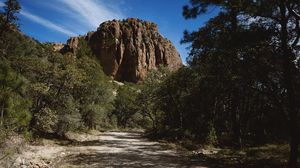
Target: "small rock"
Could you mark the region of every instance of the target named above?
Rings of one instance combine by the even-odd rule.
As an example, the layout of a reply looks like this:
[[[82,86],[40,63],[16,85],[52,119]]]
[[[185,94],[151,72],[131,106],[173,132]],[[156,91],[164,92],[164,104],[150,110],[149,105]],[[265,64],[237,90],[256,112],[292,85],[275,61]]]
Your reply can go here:
[[[22,162],[22,160],[19,156],[15,161],[16,164],[21,164]]]

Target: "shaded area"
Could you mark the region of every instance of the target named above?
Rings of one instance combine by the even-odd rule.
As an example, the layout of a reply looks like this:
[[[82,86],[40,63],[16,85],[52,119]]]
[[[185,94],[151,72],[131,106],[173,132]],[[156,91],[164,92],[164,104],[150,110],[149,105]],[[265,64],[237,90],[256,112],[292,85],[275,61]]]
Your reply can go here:
[[[287,167],[288,145],[286,144],[269,144],[260,146],[252,147],[246,147],[242,149],[225,148],[221,149],[215,154],[206,154],[200,153],[193,155],[193,158],[203,163],[203,165],[209,165],[209,167],[224,168],[229,168],[227,167],[234,168],[282,168]],[[300,156],[299,157],[300,160]]]
[[[194,156],[195,160],[198,160],[198,162],[202,162],[202,165],[215,168],[281,168],[285,167],[286,164],[284,164],[276,160],[272,159],[267,159],[251,160],[247,160],[247,158],[244,158],[236,156],[227,157],[225,156],[222,157],[218,156],[212,156],[202,155],[200,156]]]
[[[161,155],[154,154],[152,155],[139,154],[138,152],[132,151],[134,152],[118,153],[99,153],[95,152],[95,153],[86,154],[72,155],[67,158],[68,159],[68,163],[71,163],[71,165],[77,165],[89,167],[145,167],[191,167],[191,163],[186,164],[188,162],[184,159],[179,157],[159,154]]]

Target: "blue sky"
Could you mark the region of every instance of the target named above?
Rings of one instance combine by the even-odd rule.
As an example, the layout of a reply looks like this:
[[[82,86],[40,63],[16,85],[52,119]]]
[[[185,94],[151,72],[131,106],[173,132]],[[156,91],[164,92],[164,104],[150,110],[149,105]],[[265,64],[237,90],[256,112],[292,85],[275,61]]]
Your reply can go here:
[[[158,24],[159,32],[165,37],[172,41],[179,52],[184,62],[185,62],[188,52],[187,45],[181,45],[180,42],[183,36],[183,31],[186,30],[192,31],[200,27],[211,17],[215,15],[218,11],[213,11],[206,15],[201,16],[195,20],[185,20],[182,14],[182,7],[190,2],[187,0],[18,0],[21,4],[22,8],[20,15],[20,21],[21,29],[25,34],[29,35],[42,42],[64,42],[71,36],[83,35],[90,31],[96,30],[100,23],[108,20],[117,19],[122,19],[132,17],[154,22]],[[4,0],[0,0],[0,6],[3,5]]]

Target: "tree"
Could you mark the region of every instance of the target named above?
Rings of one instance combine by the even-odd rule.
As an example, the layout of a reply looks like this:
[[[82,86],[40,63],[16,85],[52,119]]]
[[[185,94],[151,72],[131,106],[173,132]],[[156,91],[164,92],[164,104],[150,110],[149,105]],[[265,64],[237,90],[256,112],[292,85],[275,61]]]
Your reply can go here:
[[[99,62],[96,58],[92,53],[91,49],[88,47],[87,42],[83,39],[79,39],[79,48],[76,52],[77,62],[76,60],[77,65],[77,69],[81,70],[85,73],[83,74],[84,80],[80,84],[76,86],[75,91],[74,97],[78,100],[79,104],[79,108],[82,119],[85,125],[90,129],[95,129],[97,126],[102,127],[110,127],[110,121],[109,116],[111,115],[112,109],[113,95],[113,91],[111,85],[108,81],[108,79],[105,75]]]
[[[18,1],[19,0],[6,0],[4,4],[6,4],[5,5],[2,12],[0,14],[0,21],[1,27],[0,34],[1,36],[3,32],[9,29],[10,29],[11,26],[18,27],[18,24],[17,26],[16,22],[18,19],[19,18],[15,15],[21,10],[21,7]]]
[[[29,111],[30,104],[30,100],[25,97],[25,94],[27,90],[28,82],[25,78],[13,71],[8,62],[6,61],[0,60],[0,110],[1,114],[0,119],[0,128],[5,130],[18,132],[22,132],[27,131],[28,125],[31,118],[31,115]]]
[[[195,100],[199,101],[198,97],[194,97],[192,91],[195,85],[197,85],[195,80],[197,77],[193,71],[193,70],[188,67],[182,67],[177,71],[168,75],[161,81],[157,87],[155,95],[157,100],[155,106],[157,106],[163,113],[161,121],[163,126],[163,130],[168,132],[169,131],[175,133],[175,137],[182,137],[182,133],[186,131],[195,134],[199,124],[198,116],[193,115],[195,111],[194,104]]]
[[[193,1],[193,6],[190,10],[186,5],[184,8],[184,14],[186,18],[193,18],[200,14],[202,14],[206,12],[209,5],[215,5],[220,6],[224,9],[219,15],[209,21],[207,25],[196,33],[189,35],[186,31],[184,42],[188,42],[193,41],[193,48],[191,53],[192,61],[198,62],[202,59],[210,60],[210,58],[199,58],[202,57],[213,57],[222,61],[226,66],[222,68],[222,66],[222,65],[213,66],[212,68],[217,68],[218,72],[216,73],[212,71],[211,75],[216,77],[217,82],[219,82],[223,90],[227,90],[228,93],[230,114],[232,117],[232,130],[236,141],[241,148],[242,144],[242,139],[240,123],[240,116],[237,105],[236,100],[238,100],[240,95],[239,90],[234,83],[237,83],[235,79],[240,78],[239,70],[240,62],[240,50],[243,46],[239,42],[238,37],[240,36],[243,28],[238,22],[238,17],[241,4],[236,1],[197,1]],[[223,77],[219,81],[218,78],[219,78],[222,73]],[[223,72],[219,71],[221,68],[225,71]],[[219,58],[221,54],[223,58]]]
[[[119,86],[118,90],[117,91],[117,95],[114,101],[114,109],[113,113],[117,118],[118,126],[121,127],[125,128],[128,127],[132,127],[134,126],[132,122],[132,120],[134,120],[133,116],[138,112],[138,106],[136,102],[138,94],[139,94],[138,88],[131,84],[126,84],[123,86]]]
[[[191,33],[186,32],[183,42],[192,42],[192,48],[189,60],[190,64],[194,66],[203,62],[212,57],[222,56],[226,65],[225,69],[229,78],[225,79],[230,82],[228,86],[239,86],[231,88],[228,93],[233,93],[233,99],[229,102],[235,102],[240,100],[241,95],[245,94],[245,88],[239,91],[236,89],[245,86],[249,89],[253,89],[260,94],[266,95],[275,107],[279,107],[280,114],[287,114],[287,120],[289,124],[290,140],[290,152],[289,167],[296,167],[297,163],[299,134],[298,117],[299,108],[296,104],[297,97],[296,86],[299,70],[296,66],[295,61],[299,52],[299,1],[286,1],[282,0],[274,1],[263,0],[257,1],[223,1],[201,0],[192,0],[191,5],[183,8],[183,13],[186,18],[194,18],[201,14],[206,13],[211,6],[216,6],[221,9],[219,14],[208,22],[204,27],[199,29],[199,31]],[[235,110],[242,108],[236,104],[231,107],[233,114],[233,125],[241,130],[241,126],[238,124],[241,117],[241,113]],[[249,65],[250,71],[259,71],[261,75],[252,75],[246,71],[245,65]],[[257,66],[254,63],[262,64],[265,59],[267,67]],[[239,137],[242,131],[235,131]],[[242,41],[237,37],[245,37]],[[243,80],[227,80],[230,79],[237,79],[239,78]],[[250,75],[247,79],[246,74]],[[224,79],[219,82],[223,83]],[[239,125],[234,124],[235,122]]]
[[[285,110],[289,118],[288,118],[290,130],[290,151],[289,166],[293,168],[297,167],[297,158],[299,154],[298,148],[299,144],[299,123],[298,119],[299,107],[297,108],[296,102],[297,98],[295,93],[296,93],[296,80],[299,70],[296,66],[295,61],[299,55],[299,49],[300,27],[299,29],[300,21],[300,6],[299,1],[295,0],[287,1],[281,0],[267,2],[263,1],[259,1],[252,4],[256,9],[249,10],[252,16],[263,17],[269,20],[272,25],[273,25],[274,29],[273,31],[275,35],[274,47],[277,51],[276,54],[278,54],[282,65],[282,78],[281,76],[282,86],[285,88],[286,96]],[[268,8],[262,5],[268,3]]]
[[[162,123],[162,112],[158,105],[160,100],[160,96],[158,90],[161,85],[170,73],[168,69],[162,66],[157,69],[153,70],[152,70],[148,73],[146,77],[140,84],[141,85],[139,94],[138,95],[136,103],[140,105],[139,107],[138,105],[138,112],[143,116],[152,122],[152,128],[153,133],[157,133],[159,131],[161,123]]]

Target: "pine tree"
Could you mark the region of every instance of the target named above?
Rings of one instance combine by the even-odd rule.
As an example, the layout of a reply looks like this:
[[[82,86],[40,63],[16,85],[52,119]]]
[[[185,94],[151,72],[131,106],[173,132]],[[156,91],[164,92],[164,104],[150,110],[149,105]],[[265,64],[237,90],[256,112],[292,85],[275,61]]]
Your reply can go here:
[[[262,75],[252,75],[240,82],[246,81],[251,77],[250,79],[263,86],[256,87],[258,91],[267,95],[270,100],[276,99],[273,104],[281,107],[281,114],[287,114],[287,121],[290,129],[285,131],[290,133],[290,152],[289,167],[295,168],[297,164],[299,133],[298,113],[299,108],[296,104],[297,97],[296,88],[299,71],[295,63],[297,57],[299,57],[299,43],[300,33],[299,25],[300,20],[299,1],[295,0],[288,1],[282,0],[277,0],[235,1],[191,0],[191,5],[183,7],[183,14],[187,19],[194,18],[202,14],[207,13],[209,8],[213,6],[217,7],[221,9],[218,15],[210,20],[204,27],[195,32],[191,33],[186,32],[183,42],[191,42],[192,48],[189,58],[190,65],[196,65],[209,59],[209,57],[221,55],[225,61],[226,66],[230,75],[235,78],[239,76],[239,72],[246,73],[247,69],[243,66],[249,64],[246,60],[251,60],[254,55],[259,60],[266,59],[265,66],[258,67],[254,64],[248,67],[260,73]],[[284,93],[277,90],[274,94],[274,86],[283,89]],[[237,69],[234,67],[239,67],[239,63],[247,62]],[[238,84],[237,81],[232,81],[231,86]],[[232,102],[236,104],[239,99],[233,99]],[[273,72],[265,71],[267,66]],[[244,94],[246,90],[242,90],[239,94]],[[234,88],[231,93],[237,92]],[[216,62],[216,57],[211,61]]]
[[[6,31],[12,27],[17,28],[18,26],[16,22],[18,21],[18,17],[16,15],[21,9],[21,7],[18,1],[19,0],[6,0],[4,4],[3,11],[1,11],[0,16],[0,24],[1,28],[0,30],[0,34],[1,36],[3,32]]]

